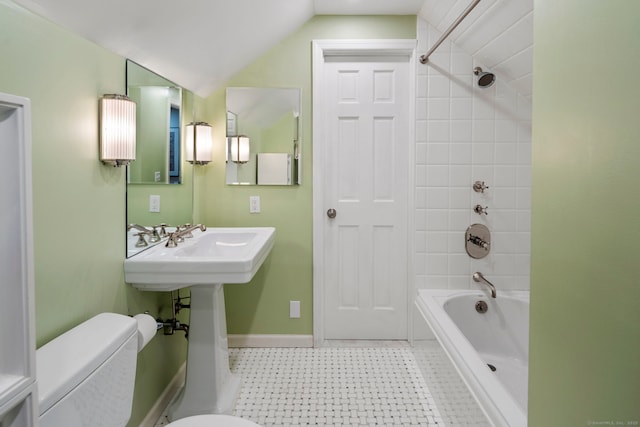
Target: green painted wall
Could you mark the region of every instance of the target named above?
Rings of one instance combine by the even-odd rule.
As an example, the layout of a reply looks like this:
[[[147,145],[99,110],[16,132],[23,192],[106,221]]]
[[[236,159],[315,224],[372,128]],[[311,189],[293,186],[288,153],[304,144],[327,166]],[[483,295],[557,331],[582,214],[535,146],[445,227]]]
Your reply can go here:
[[[640,66],[640,2],[632,0],[536,0],[534,12],[533,179],[530,367],[529,376],[529,425],[533,427],[605,425],[638,425],[640,417],[640,283],[638,279],[638,243],[640,239],[640,167],[640,85],[638,81]]]
[[[232,334],[312,334],[312,206],[311,75],[311,41],[316,39],[365,38],[416,38],[416,16],[315,16],[296,32],[268,51],[227,82],[226,87],[298,87],[302,89],[302,112],[301,116],[303,169],[303,185],[290,187],[262,186],[242,187],[225,185],[225,160],[218,160],[196,171],[197,220],[211,226],[276,226],[276,243],[270,256],[250,284],[225,286],[228,330]],[[207,121],[214,125],[214,154],[216,159],[224,159],[225,111],[225,88],[221,88],[205,100]],[[253,194],[261,197],[262,214],[249,214],[249,198]],[[301,319],[289,319],[289,300],[301,301]]]
[[[34,237],[37,345],[41,346],[63,332],[100,312],[108,311],[133,315],[145,310],[168,316],[170,308],[168,297],[160,294],[138,292],[123,282],[123,262],[125,251],[125,169],[105,166],[98,161],[98,98],[104,93],[125,93],[125,59],[68,32],[4,0],[0,0],[0,91],[30,98],[32,103]],[[184,338],[177,335],[172,337],[159,336],[140,353],[134,405],[130,426],[138,425],[184,360],[186,347]]]

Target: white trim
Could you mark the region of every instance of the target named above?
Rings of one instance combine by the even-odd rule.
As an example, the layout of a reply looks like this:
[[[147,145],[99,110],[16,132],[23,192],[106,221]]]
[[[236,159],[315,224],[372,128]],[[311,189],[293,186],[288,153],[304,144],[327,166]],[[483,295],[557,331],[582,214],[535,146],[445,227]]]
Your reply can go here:
[[[313,335],[275,334],[250,334],[248,335],[228,335],[228,347],[233,348],[249,348],[253,347],[258,348],[283,347],[313,347]]]
[[[186,372],[186,362],[181,365],[181,366],[160,396],[139,425],[139,427],[154,427],[157,422],[164,412],[164,411],[177,394],[181,387],[184,385]]]
[[[319,113],[323,110],[320,98],[314,94],[322,93],[324,86],[324,66],[326,57],[357,56],[403,56],[409,58],[409,127],[409,137],[410,141],[408,189],[407,240],[408,247],[407,268],[407,334],[411,342],[413,333],[412,322],[413,303],[416,293],[413,268],[415,252],[414,237],[415,147],[416,53],[417,39],[371,39],[367,40],[313,40],[312,45],[312,108],[313,126],[312,130],[313,160],[313,314],[314,346],[319,347],[324,344],[323,307],[324,292],[321,285],[324,280],[323,274],[324,262],[323,256],[324,238],[322,231],[322,222],[324,218],[324,183],[321,146],[319,142],[325,140],[325,129],[322,125],[322,118]]]

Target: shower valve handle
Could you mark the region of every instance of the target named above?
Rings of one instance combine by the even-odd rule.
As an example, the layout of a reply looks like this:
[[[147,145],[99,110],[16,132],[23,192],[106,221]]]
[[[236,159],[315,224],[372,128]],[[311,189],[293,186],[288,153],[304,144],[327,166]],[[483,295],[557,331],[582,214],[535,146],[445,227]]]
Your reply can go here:
[[[488,215],[487,211],[488,207],[483,207],[479,204],[475,206],[473,210],[478,214],[481,214]]]
[[[476,192],[484,193],[484,189],[485,190],[489,188],[489,186],[486,186],[484,181],[475,181],[473,185],[473,190]]]

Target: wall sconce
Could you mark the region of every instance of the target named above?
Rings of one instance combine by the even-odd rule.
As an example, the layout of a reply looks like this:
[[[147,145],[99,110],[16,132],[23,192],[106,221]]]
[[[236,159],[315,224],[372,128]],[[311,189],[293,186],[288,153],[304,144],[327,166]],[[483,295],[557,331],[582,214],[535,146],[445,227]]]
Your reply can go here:
[[[205,165],[212,161],[213,144],[212,137],[212,127],[208,124],[204,122],[192,122],[186,126],[186,158],[189,163],[200,165]]]
[[[235,163],[243,164],[248,162],[250,157],[250,138],[245,135],[240,135],[238,136],[228,137],[229,147],[228,153],[229,151],[230,160]]]
[[[106,94],[101,97],[99,102],[100,110],[100,159],[103,163],[117,167],[128,164],[136,158],[136,103],[126,96],[114,94]]]

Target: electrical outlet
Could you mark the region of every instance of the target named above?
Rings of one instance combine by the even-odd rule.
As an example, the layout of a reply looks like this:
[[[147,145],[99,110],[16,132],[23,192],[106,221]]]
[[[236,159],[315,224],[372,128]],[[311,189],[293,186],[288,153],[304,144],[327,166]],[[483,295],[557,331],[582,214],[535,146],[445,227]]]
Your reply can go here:
[[[161,172],[159,171],[155,171],[154,176],[155,183],[156,182],[160,182],[161,180]]]
[[[158,195],[150,195],[149,198],[149,212],[160,212],[160,196]]]
[[[290,301],[290,318],[300,318],[300,301]]]
[[[260,196],[250,196],[250,213],[260,213],[261,209],[260,204]]]

